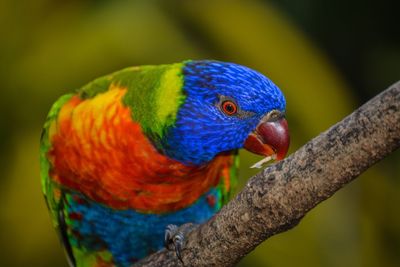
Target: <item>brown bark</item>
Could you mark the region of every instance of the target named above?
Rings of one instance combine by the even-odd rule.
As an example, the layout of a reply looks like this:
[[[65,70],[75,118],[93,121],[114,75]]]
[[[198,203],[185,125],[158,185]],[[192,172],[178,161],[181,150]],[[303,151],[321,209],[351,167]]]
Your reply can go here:
[[[182,254],[182,258],[185,266],[232,266],[262,242],[271,236],[287,230],[297,225],[303,216],[319,203],[328,198],[371,166],[392,152],[400,146],[400,81],[372,99],[343,120],[313,139],[286,159],[267,168],[251,178],[241,192],[211,219],[188,234]],[[138,262],[137,266],[183,266],[173,253],[164,249]]]

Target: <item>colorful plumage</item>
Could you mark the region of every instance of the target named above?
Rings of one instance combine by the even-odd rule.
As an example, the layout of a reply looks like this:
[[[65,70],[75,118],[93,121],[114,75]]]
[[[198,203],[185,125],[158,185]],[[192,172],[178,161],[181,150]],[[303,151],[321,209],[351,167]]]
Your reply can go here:
[[[269,79],[255,71],[237,64],[214,61],[186,61],[168,65],[131,67],[97,79],[81,88],[75,93],[62,96],[51,108],[41,137],[41,166],[42,188],[55,226],[59,232],[69,258],[70,264],[76,266],[127,266],[162,247],[165,228],[168,224],[201,223],[210,218],[228,199],[235,185],[238,162],[237,150],[243,147],[255,153],[265,155],[276,155],[279,160],[287,153],[289,139],[286,122],[283,118],[286,103],[283,94]]]

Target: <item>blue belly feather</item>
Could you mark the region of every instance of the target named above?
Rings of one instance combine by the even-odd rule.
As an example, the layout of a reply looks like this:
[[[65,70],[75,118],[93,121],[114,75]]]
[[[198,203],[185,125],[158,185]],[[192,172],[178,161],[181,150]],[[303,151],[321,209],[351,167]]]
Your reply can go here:
[[[207,220],[220,208],[221,192],[219,188],[213,188],[190,206],[175,212],[162,214],[150,214],[140,213],[133,210],[115,210],[98,203],[90,200],[78,193],[72,193],[67,196],[66,211],[67,216],[73,213],[83,215],[78,219],[70,219],[67,223],[71,234],[70,239],[71,245],[85,251],[95,252],[106,249],[112,253],[114,263],[120,266],[128,266],[139,259],[144,257],[162,248],[163,246],[164,233],[167,225],[172,224],[181,225],[189,222],[199,224]],[[214,204],[209,201],[210,197],[215,199]],[[75,201],[79,197],[81,201]],[[81,200],[85,200],[83,205]]]

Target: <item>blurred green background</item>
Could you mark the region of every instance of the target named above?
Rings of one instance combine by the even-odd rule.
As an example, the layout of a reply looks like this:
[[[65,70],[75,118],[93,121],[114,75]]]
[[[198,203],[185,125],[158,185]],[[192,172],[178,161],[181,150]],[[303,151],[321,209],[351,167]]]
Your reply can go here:
[[[115,1],[87,0],[83,1],[19,0],[2,0],[0,4],[0,76],[2,83],[0,94],[0,156],[1,160],[0,197],[1,202],[0,223],[0,266],[67,266],[62,249],[52,228],[40,190],[38,155],[39,138],[42,124],[51,104],[60,95],[76,88],[97,77],[127,66],[176,62],[181,60],[210,58],[243,64],[258,70],[271,78],[286,93],[288,105],[287,112],[292,138],[291,153],[370,98],[400,78],[400,37],[397,7],[389,1],[300,0],[246,1],[187,0],[183,1]],[[362,175],[359,179],[310,212],[297,228],[271,238],[244,259],[239,266],[400,266],[400,153],[397,151]],[[242,151],[241,184],[253,173],[248,166],[259,159]]]

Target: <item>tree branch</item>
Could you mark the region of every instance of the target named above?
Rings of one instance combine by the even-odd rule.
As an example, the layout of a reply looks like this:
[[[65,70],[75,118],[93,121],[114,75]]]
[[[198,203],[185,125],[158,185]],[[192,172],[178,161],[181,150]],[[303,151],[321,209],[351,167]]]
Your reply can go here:
[[[251,178],[241,192],[225,206],[211,219],[188,234],[182,255],[185,266],[232,266],[262,242],[272,236],[294,227],[308,211],[324,200],[328,198],[345,185],[354,179],[364,171],[400,146],[400,81],[399,81],[352,113],[346,118],[312,140],[286,159],[267,168]],[[136,266],[182,266],[175,254],[164,249],[138,262]]]

